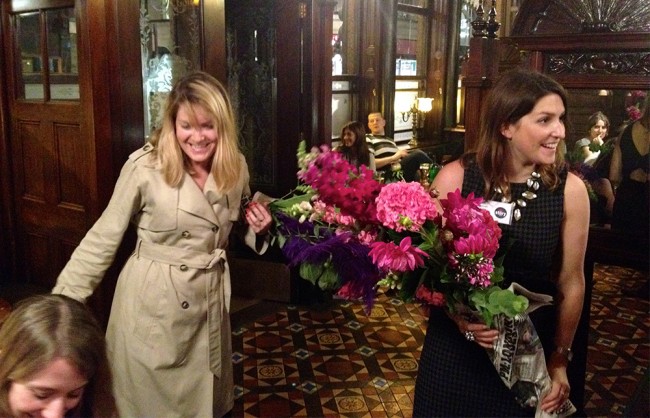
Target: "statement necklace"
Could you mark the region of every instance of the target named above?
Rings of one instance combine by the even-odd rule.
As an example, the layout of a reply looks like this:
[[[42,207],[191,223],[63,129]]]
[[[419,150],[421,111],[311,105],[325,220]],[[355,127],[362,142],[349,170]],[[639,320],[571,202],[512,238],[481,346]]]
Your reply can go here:
[[[527,189],[521,193],[521,197],[516,199],[513,214],[515,221],[519,221],[521,218],[521,209],[527,207],[527,201],[531,201],[537,198],[537,194],[536,193],[540,186],[539,182],[541,175],[534,170],[526,181]],[[494,189],[495,194],[494,199],[499,200],[504,203],[511,203],[511,197],[505,197],[502,190],[499,186],[495,186]]]

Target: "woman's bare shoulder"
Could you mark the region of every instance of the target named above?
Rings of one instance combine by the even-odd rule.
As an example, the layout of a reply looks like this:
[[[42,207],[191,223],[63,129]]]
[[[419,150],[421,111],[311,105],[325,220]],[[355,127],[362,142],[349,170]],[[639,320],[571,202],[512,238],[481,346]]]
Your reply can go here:
[[[456,160],[449,163],[445,164],[435,178],[433,185],[444,197],[447,193],[462,187],[464,176],[464,168],[459,160]]]

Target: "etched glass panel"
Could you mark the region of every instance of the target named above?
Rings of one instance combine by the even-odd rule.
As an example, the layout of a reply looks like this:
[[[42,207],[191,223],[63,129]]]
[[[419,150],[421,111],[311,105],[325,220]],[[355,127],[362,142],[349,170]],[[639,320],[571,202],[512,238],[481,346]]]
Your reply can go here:
[[[202,49],[201,28],[201,13],[200,2],[193,0],[140,0],[140,32],[141,44],[145,124],[145,132],[151,132],[160,126],[164,104],[173,85],[179,78],[201,67],[200,54]]]
[[[282,51],[276,51],[275,12],[274,2],[256,2],[233,1],[226,4],[228,83],[228,89],[237,115],[241,149],[248,162],[252,183],[260,185],[273,185],[277,180],[277,169],[274,159],[275,148],[278,141],[276,136],[277,114],[282,108],[278,109],[277,98],[277,80],[275,56]],[[251,13],[252,4],[255,4],[255,13]]]

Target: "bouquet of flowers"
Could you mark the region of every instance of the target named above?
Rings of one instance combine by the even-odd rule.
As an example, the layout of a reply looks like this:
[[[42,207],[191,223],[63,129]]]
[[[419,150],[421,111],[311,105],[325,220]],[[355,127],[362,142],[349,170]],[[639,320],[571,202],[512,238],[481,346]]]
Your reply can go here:
[[[488,211],[481,208],[482,199],[471,194],[464,198],[458,189],[439,201],[442,213],[429,193],[420,183],[400,181],[384,183],[376,179],[373,172],[364,166],[358,168],[346,161],[341,154],[324,146],[307,152],[303,141],[298,148],[299,185],[285,198],[275,200],[269,205],[275,221],[275,237],[290,265],[298,268],[301,277],[345,299],[363,300],[367,311],[371,309],[378,287],[394,288],[402,300],[446,308],[450,311],[479,317],[500,331],[500,336],[489,356],[503,381],[516,395],[522,405],[535,405],[550,388],[551,383],[545,364],[543,349],[527,313],[535,307],[550,303],[548,298],[529,292],[514,283],[507,289],[503,288],[503,269],[500,258],[496,259],[501,230]],[[563,416],[576,410],[568,400],[559,415]]]
[[[501,231],[488,212],[480,208],[481,198],[471,195],[464,199],[458,190],[440,201],[443,213],[439,213],[434,200],[420,183],[400,181],[384,184],[375,179],[373,172],[364,166],[357,168],[346,161],[341,155],[325,146],[307,152],[303,141],[298,150],[300,185],[286,198],[275,200],[270,207],[275,220],[277,241],[290,265],[298,268],[301,277],[346,299],[363,299],[367,309],[371,308],[378,287],[394,288],[402,300],[445,307],[453,311],[462,305],[476,311],[489,325],[498,313],[512,317],[527,310],[528,302],[526,298],[502,287],[503,269],[495,258]]]

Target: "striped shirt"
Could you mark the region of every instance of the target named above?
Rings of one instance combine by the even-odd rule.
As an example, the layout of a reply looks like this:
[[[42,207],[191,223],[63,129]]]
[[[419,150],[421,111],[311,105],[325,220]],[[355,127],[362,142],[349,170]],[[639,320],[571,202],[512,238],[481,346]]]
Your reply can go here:
[[[385,158],[393,155],[398,152],[399,149],[393,139],[385,136],[368,134],[366,138],[370,151],[374,156],[375,159]]]

